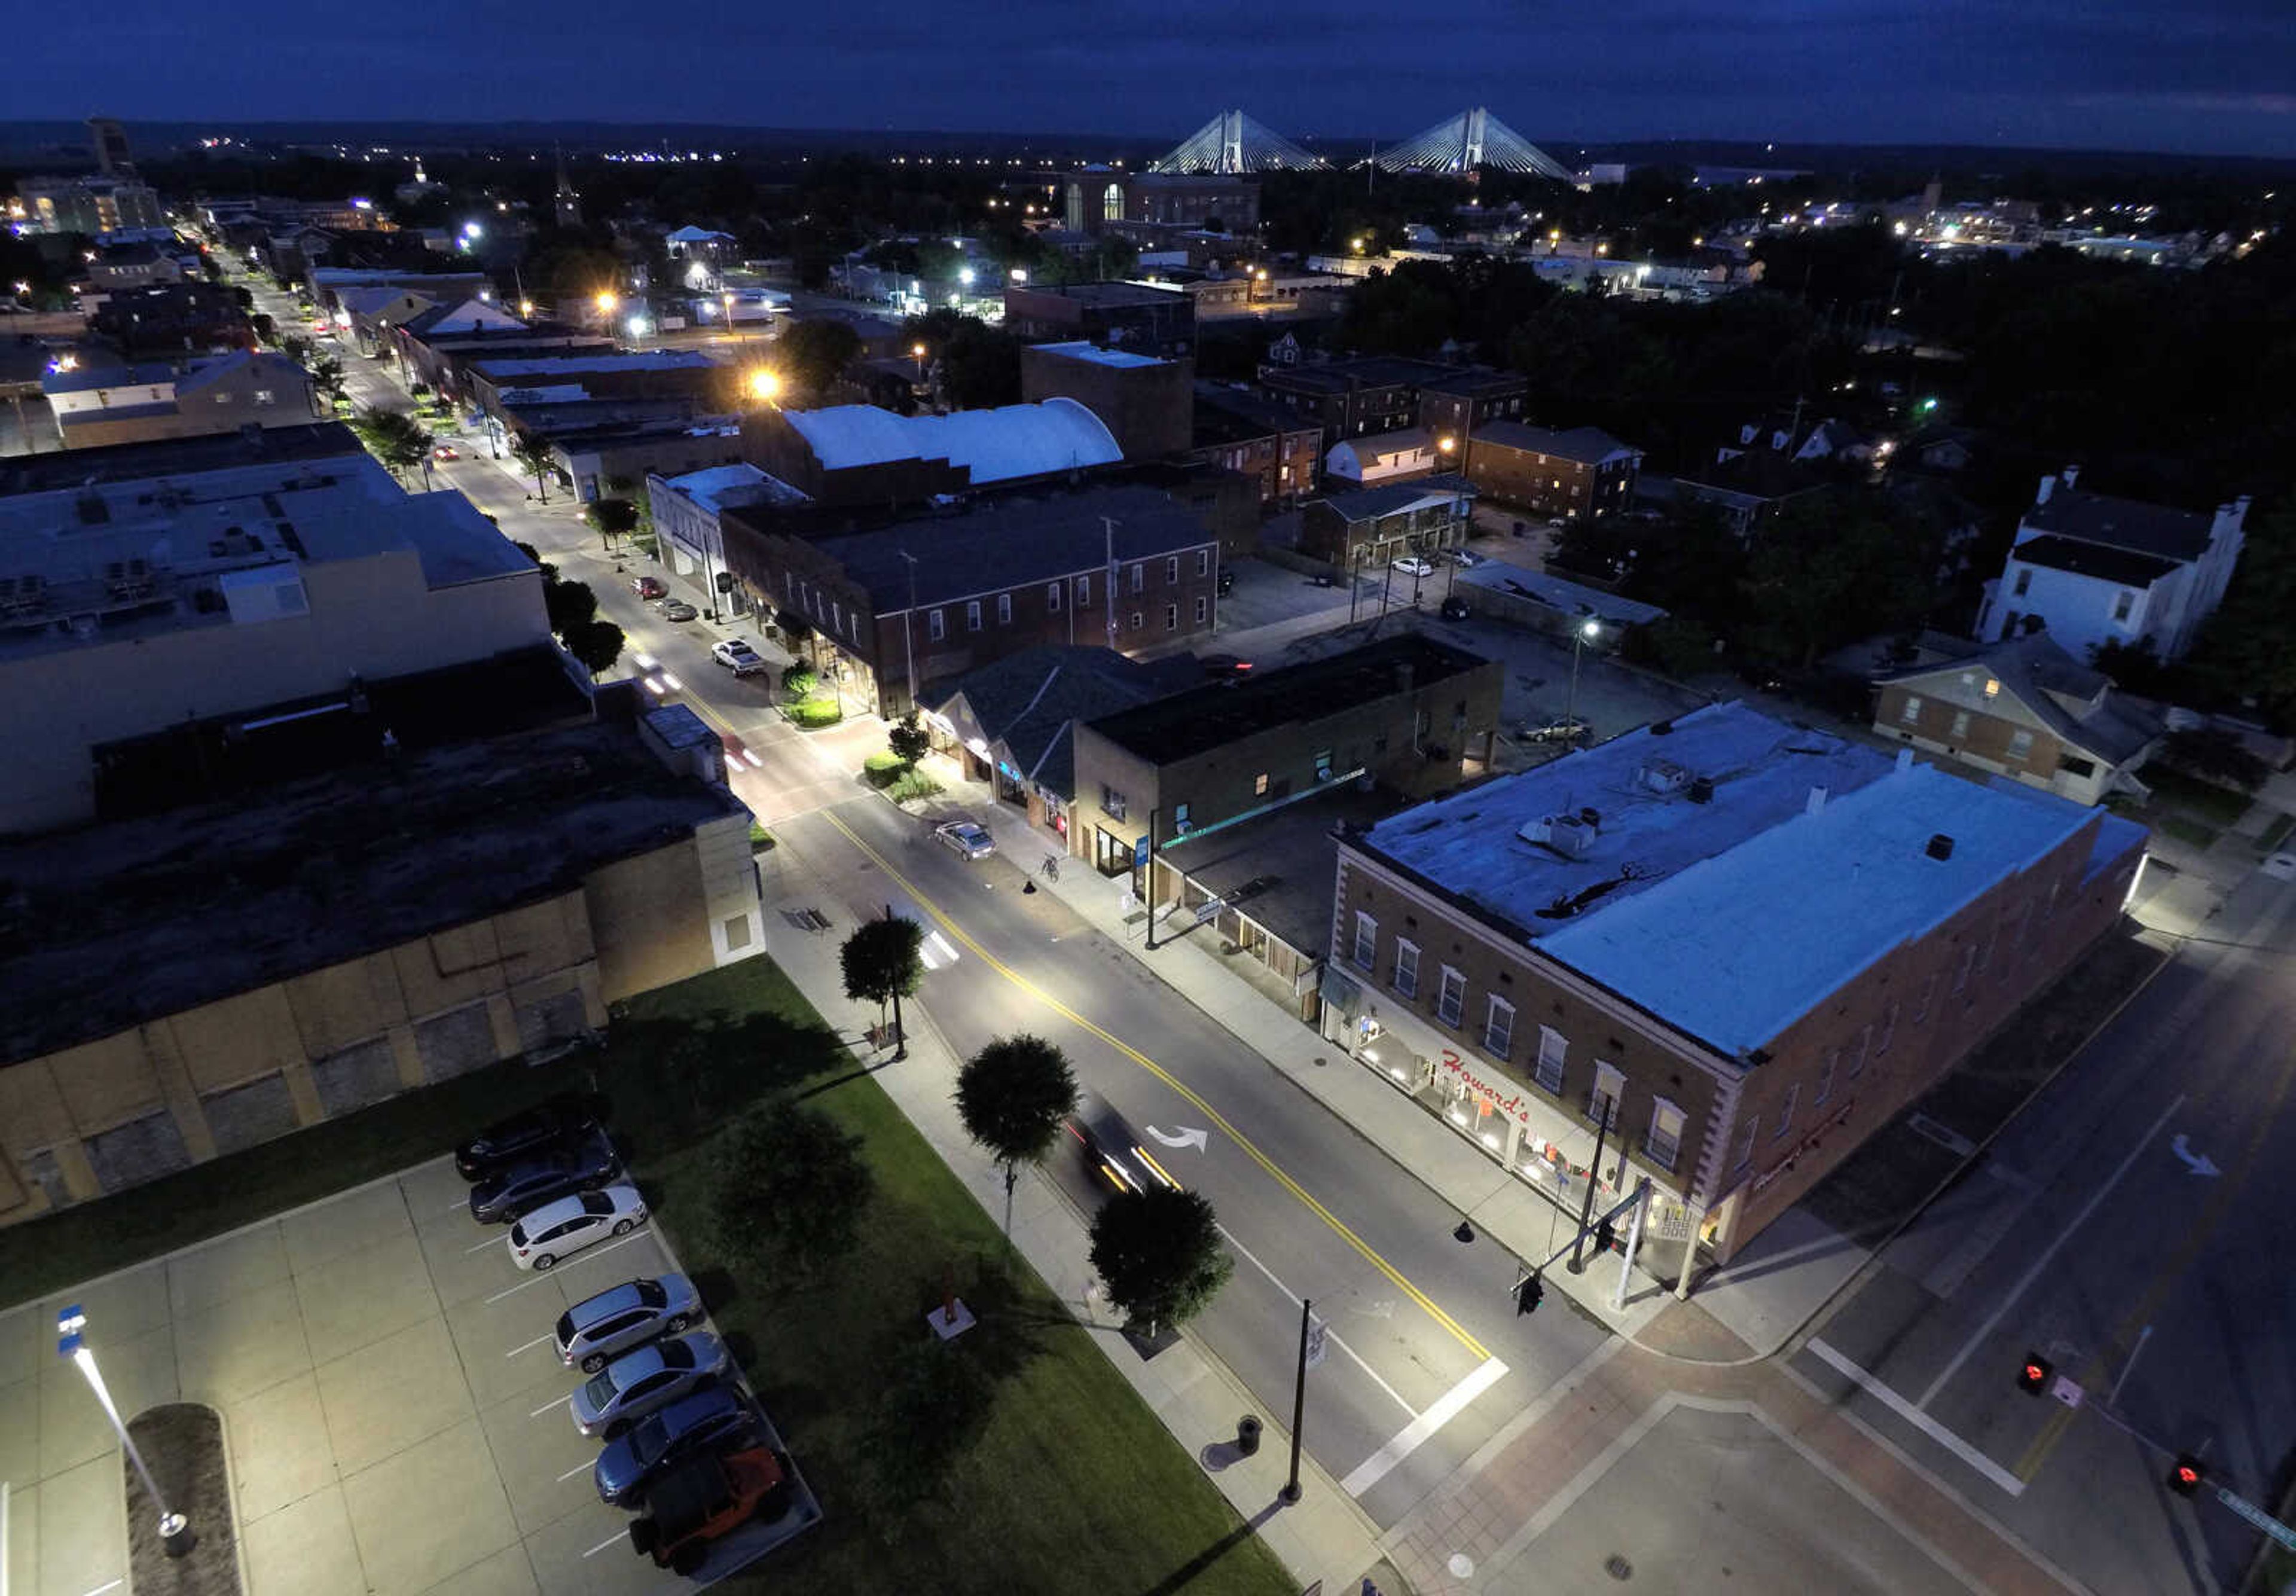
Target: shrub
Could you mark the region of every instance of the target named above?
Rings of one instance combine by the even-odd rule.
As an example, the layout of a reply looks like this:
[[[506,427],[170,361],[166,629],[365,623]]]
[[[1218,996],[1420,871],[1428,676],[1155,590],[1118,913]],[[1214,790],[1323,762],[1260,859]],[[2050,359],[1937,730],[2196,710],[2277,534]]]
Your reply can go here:
[[[834,699],[815,700],[809,699],[783,706],[788,719],[804,729],[816,729],[837,724],[841,719],[841,709]]]
[[[802,700],[809,697],[818,684],[818,676],[811,667],[800,662],[785,667],[781,676],[781,687],[785,696],[792,700]]]
[[[880,752],[868,756],[865,761],[863,773],[865,780],[873,786],[882,789],[891,786],[897,782],[906,768],[904,761],[891,753]]]
[[[945,790],[940,784],[929,775],[913,769],[904,770],[885,789],[890,799],[897,803],[939,795]]]

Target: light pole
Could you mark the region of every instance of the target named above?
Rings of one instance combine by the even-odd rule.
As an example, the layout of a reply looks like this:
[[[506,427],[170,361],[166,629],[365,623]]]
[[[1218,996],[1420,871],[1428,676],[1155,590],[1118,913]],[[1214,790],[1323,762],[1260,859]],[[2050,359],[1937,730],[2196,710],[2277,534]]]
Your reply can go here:
[[[159,1528],[165,1551],[171,1557],[182,1556],[190,1550],[194,1541],[184,1516],[170,1510],[142,1454],[128,1432],[101,1376],[92,1350],[85,1345],[82,1334],[87,1319],[80,1304],[70,1304],[58,1312],[58,1354],[77,1365],[87,1380],[138,1474],[159,1516]]]
[[[1574,628],[1572,663],[1563,727],[1563,735],[1567,746],[1575,746],[1577,740],[1575,733],[1575,701],[1580,659],[1585,643],[1595,640],[1600,634],[1599,621],[1589,616]]]
[[[899,555],[906,563],[908,581],[908,607],[904,613],[904,631],[906,687],[912,712],[918,708],[917,686],[914,667],[913,643],[914,616],[916,605],[916,556],[904,549]]]
[[[601,317],[603,329],[608,332],[610,337],[614,335],[614,314],[619,304],[619,295],[611,290],[603,290],[594,296],[594,303]]]

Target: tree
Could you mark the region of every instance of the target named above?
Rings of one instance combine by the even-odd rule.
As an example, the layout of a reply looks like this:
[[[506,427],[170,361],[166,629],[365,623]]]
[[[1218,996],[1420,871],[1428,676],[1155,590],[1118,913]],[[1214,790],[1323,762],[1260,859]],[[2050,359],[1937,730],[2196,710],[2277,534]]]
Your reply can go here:
[[[914,765],[930,751],[931,735],[920,722],[917,713],[913,710],[889,728],[888,740],[890,752],[906,765]]]
[[[2232,582],[2218,609],[2204,623],[2187,662],[2192,678],[2226,702],[2253,703],[2283,728],[2296,718],[2296,639],[2287,620],[2296,610],[2296,505],[2286,505],[2249,528]],[[2101,660],[2098,669],[2115,673]]]
[[[523,467],[535,476],[539,501],[547,505],[547,476],[555,466],[555,450],[548,439],[541,434],[521,432],[512,441],[512,453]]]
[[[988,407],[1021,402],[1020,339],[978,318],[944,308],[906,321],[903,334],[912,344],[923,343],[938,368],[941,398],[953,409]]]
[[[921,982],[922,929],[915,921],[890,915],[890,908],[885,917],[864,922],[847,938],[840,950],[840,965],[846,997],[856,1001],[874,1001],[879,1005],[882,1020],[886,1003],[891,1002],[897,1059],[907,1057],[900,1009],[901,998],[914,994]]]
[[[595,501],[586,507],[586,517],[594,527],[600,531],[606,548],[611,551],[616,538],[627,536],[636,529],[639,518],[637,505],[627,498],[605,498]]]
[[[2210,727],[2174,730],[2165,738],[2161,752],[2167,762],[2198,777],[2253,792],[2269,777],[2271,768],[2236,735],[2226,728]]]
[[[1133,1321],[1145,1320],[1152,1337],[1166,1324],[1179,1325],[1204,1307],[1232,1272],[1234,1262],[1224,1248],[1211,1205],[1199,1194],[1161,1185],[1115,1193],[1104,1203],[1092,1223],[1090,1258],[1110,1300]]]
[[[967,1134],[991,1153],[1002,1167],[1006,1200],[1005,1231],[1009,1240],[1013,1192],[1020,1164],[1039,1164],[1058,1142],[1063,1119],[1075,1109],[1079,1093],[1069,1062],[1059,1048],[1037,1036],[1024,1033],[991,1041],[960,1069],[955,1097]]]
[[[395,472],[400,473],[420,465],[428,474],[433,444],[431,435],[406,413],[373,407],[365,411],[353,424],[371,451]]]
[[[570,654],[595,677],[612,667],[621,655],[626,643],[626,636],[621,628],[609,621],[593,619],[562,635],[562,641]]]
[[[710,1161],[716,1179],[705,1205],[706,1221],[720,1249],[748,1273],[809,1275],[852,1250],[874,1182],[860,1155],[861,1143],[819,1111],[784,1102],[769,1102],[748,1108],[718,1139]]]
[[[554,580],[545,584],[545,608],[551,629],[563,638],[596,617],[597,597],[587,584],[576,580]]]
[[[896,1352],[877,1391],[873,1441],[867,1453],[886,1494],[897,1502],[912,1502],[936,1493],[957,1458],[972,1445],[985,1427],[993,1407],[994,1386],[988,1372],[963,1345],[922,1340],[905,1343]]]
[[[861,340],[853,328],[842,321],[818,319],[791,323],[775,345],[775,361],[793,397],[811,404],[823,399],[849,363],[860,354]]]
[[[339,357],[331,354],[322,357],[311,365],[310,373],[315,389],[328,400],[331,408],[342,399],[346,390],[344,368]]]
[[[801,662],[793,662],[783,670],[780,679],[785,700],[800,701],[809,696],[818,684],[817,673],[808,665]]]

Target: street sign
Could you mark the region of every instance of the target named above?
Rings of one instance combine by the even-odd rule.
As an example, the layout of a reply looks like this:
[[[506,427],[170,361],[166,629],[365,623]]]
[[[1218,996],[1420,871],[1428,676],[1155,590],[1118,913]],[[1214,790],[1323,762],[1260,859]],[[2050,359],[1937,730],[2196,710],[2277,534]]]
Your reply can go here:
[[[1307,1336],[1305,1364],[1308,1369],[1317,1368],[1324,1360],[1327,1348],[1327,1325],[1322,1320],[1310,1317]]]
[[[2273,1518],[2226,1488],[2219,1485],[2216,1493],[2219,1501],[2290,1551],[2296,1551],[2296,1530]]]

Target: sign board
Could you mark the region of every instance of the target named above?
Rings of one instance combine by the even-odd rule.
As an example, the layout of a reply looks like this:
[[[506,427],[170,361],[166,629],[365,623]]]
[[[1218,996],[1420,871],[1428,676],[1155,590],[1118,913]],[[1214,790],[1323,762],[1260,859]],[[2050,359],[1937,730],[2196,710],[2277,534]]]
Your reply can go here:
[[[2296,1532],[2224,1486],[2218,1486],[2216,1493],[2220,1502],[2284,1547],[2296,1551]]]
[[[1136,868],[1144,868],[1148,864],[1150,854],[1150,839],[1144,833],[1136,843],[1134,856],[1134,864]]]
[[[2069,1409],[2078,1409],[2084,1400],[2084,1389],[2079,1383],[2068,1377],[2060,1374],[2055,1377],[2050,1387],[2050,1394]]]
[[[1309,1369],[1317,1368],[1324,1360],[1327,1350],[1327,1325],[1324,1320],[1310,1316],[1307,1335],[1305,1366]]]

